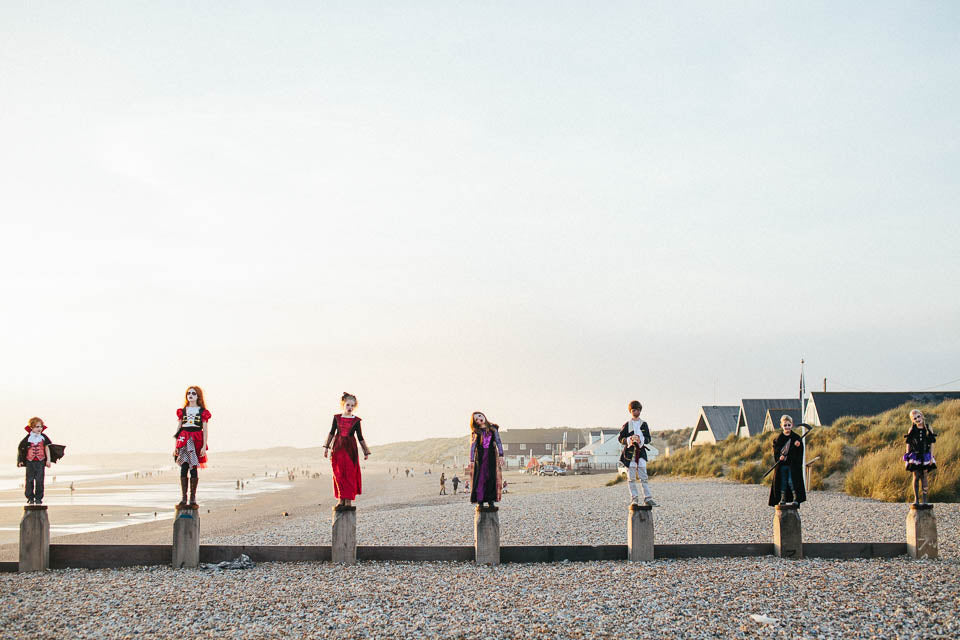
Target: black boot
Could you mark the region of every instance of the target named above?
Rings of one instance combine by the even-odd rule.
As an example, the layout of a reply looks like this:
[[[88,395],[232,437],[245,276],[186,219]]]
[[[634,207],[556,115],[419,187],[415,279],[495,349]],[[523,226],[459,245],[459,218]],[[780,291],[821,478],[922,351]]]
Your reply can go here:
[[[180,502],[177,506],[182,508],[187,506],[188,477],[181,477],[180,479],[182,494],[182,498]]]
[[[198,477],[190,477],[190,498],[189,507],[193,509],[197,509],[198,505],[196,502],[196,496],[198,481]]]

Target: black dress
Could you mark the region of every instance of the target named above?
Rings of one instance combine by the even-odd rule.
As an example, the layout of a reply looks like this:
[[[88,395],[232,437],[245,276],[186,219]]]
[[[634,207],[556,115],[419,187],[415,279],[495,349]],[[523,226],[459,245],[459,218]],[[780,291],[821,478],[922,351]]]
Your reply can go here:
[[[909,450],[902,458],[905,463],[906,470],[911,472],[918,471],[929,471],[936,468],[936,463],[931,450],[931,446],[936,440],[936,435],[928,428],[921,429],[913,425],[905,438]]]
[[[774,462],[778,461],[783,449],[789,440],[790,445],[786,460],[777,467],[770,492],[769,506],[777,506],[781,500],[780,481],[783,465],[788,465],[791,471],[791,477],[794,488],[794,500],[799,503],[806,500],[803,472],[803,455],[804,445],[801,437],[792,431],[789,437],[782,433],[773,442]],[[795,445],[798,441],[800,446]]]

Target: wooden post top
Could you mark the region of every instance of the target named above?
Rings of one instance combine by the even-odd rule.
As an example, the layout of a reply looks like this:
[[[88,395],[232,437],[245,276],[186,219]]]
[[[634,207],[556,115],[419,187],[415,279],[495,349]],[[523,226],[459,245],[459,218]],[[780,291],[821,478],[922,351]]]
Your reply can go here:
[[[775,507],[776,511],[796,511],[799,509],[799,505],[793,504],[786,504],[782,505],[776,505]]]
[[[652,505],[646,504],[630,504],[629,508],[631,512],[636,511],[652,511]]]
[[[356,506],[354,505],[346,506],[348,505],[336,505],[331,509],[335,512],[339,512],[346,511],[344,512],[356,511]]]
[[[932,510],[934,505],[932,504],[910,504],[910,511],[919,510]]]
[[[46,511],[49,507],[46,505],[37,505],[24,505],[24,511]]]
[[[183,511],[187,511],[198,512],[199,510],[199,506],[194,507],[189,505],[182,506],[178,504],[174,506],[177,512]]]
[[[475,510],[479,513],[498,512],[499,508],[498,506],[484,506],[478,503]]]

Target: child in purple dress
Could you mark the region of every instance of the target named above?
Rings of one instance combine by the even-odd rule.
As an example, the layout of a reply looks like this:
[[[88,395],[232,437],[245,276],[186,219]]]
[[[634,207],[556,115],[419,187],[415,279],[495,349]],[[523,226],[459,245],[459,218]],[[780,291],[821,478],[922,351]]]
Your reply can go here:
[[[914,505],[927,504],[928,485],[927,480],[927,472],[934,470],[937,465],[932,453],[932,445],[936,440],[936,434],[925,424],[925,420],[921,411],[915,409],[910,412],[912,424],[908,433],[904,436],[907,448],[903,458],[906,470],[914,474],[913,483],[915,496]]]
[[[473,478],[471,496],[471,502],[480,505],[485,503],[492,508],[495,502],[500,501],[502,482],[501,469],[503,458],[503,448],[499,433],[499,426],[489,422],[483,412],[474,412],[471,417],[471,437],[470,460]]]

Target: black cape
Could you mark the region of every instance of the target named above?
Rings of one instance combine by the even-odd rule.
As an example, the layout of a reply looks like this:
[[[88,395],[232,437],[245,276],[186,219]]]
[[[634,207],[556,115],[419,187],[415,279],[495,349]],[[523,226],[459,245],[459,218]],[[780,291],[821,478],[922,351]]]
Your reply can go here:
[[[801,437],[795,432],[791,432],[789,437],[782,433],[774,440],[773,445],[774,462],[778,461],[784,447],[789,439],[791,445],[786,460],[777,467],[770,490],[769,505],[776,506],[781,501],[780,483],[781,471],[785,464],[791,469],[791,475],[795,491],[794,498],[797,503],[806,501],[803,468],[803,456],[804,444]],[[800,443],[797,447],[795,443]]]

